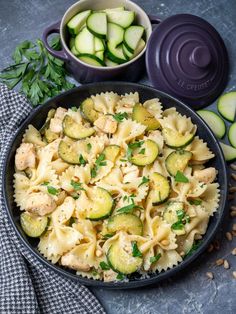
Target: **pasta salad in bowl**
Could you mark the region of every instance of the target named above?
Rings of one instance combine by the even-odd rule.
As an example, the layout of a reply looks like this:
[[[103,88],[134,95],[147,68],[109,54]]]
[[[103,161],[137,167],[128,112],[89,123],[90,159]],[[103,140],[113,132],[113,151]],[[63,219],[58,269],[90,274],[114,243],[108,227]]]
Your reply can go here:
[[[14,155],[15,171],[13,176],[14,200],[20,210],[19,217],[21,230],[34,241],[37,254],[51,265],[90,282],[103,282],[103,284],[121,284],[126,285],[136,280],[144,281],[179,267],[193,252],[193,247],[199,245],[207,231],[210,218],[218,212],[221,196],[218,173],[221,169],[210,161],[219,158],[198,132],[198,125],[186,114],[178,110],[178,106],[166,106],[163,97],[153,97],[142,99],[142,93],[134,88],[123,94],[116,90],[100,91],[92,93],[81,99],[80,105],[57,105],[47,110],[47,115],[39,127],[30,123],[25,127]]]

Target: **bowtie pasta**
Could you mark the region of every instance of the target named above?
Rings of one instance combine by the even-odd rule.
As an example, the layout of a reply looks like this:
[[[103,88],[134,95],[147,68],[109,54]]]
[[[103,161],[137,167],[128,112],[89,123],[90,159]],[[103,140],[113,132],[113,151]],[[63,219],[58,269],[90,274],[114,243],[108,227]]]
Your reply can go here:
[[[22,228],[29,237],[39,237],[38,250],[43,256],[52,262],[75,270],[79,275],[105,281],[128,280],[131,273],[139,273],[142,277],[157,271],[164,271],[178,264],[190,253],[206,232],[209,219],[217,209],[219,201],[219,187],[216,181],[217,171],[214,167],[205,167],[205,163],[214,156],[202,139],[196,136],[197,126],[192,123],[191,119],[177,112],[175,108],[163,109],[160,99],[150,99],[140,104],[138,92],[122,95],[111,92],[107,92],[91,96],[84,100],[79,108],[74,107],[51,109],[40,131],[30,124],[26,130],[21,145],[16,151],[15,162],[16,171],[14,176],[15,201],[22,212],[20,219]]]

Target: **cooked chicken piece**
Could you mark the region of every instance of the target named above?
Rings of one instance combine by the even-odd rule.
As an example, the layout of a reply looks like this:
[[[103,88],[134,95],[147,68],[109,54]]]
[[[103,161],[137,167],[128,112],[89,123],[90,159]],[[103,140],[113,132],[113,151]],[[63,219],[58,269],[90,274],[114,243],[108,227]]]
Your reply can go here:
[[[36,154],[34,146],[32,143],[22,143],[18,149],[17,149],[15,157],[15,164],[17,169],[20,170],[24,170],[27,168],[34,168],[35,166],[36,158]]]
[[[42,216],[46,215],[52,212],[56,207],[57,206],[55,200],[49,195],[43,192],[36,192],[31,194],[27,197],[25,210],[32,213]]]
[[[59,118],[57,119],[63,120],[65,115],[67,112],[68,111],[64,108],[60,107],[59,106],[56,110],[54,117],[55,118]]]
[[[104,277],[104,282],[106,282],[115,281],[117,276],[117,273],[110,269],[111,270],[108,270],[103,273]]]
[[[62,122],[64,118],[67,111],[65,108],[60,107],[58,108],[57,108],[54,116],[50,121],[50,129],[52,132],[59,133],[62,131]]]
[[[211,167],[200,170],[195,170],[194,172],[194,176],[200,181],[206,183],[212,183],[215,179],[217,174],[217,170],[215,168]]]
[[[101,115],[94,123],[94,125],[99,128],[102,132],[107,133],[115,133],[117,128],[117,121],[114,120],[112,116],[108,115]]]
[[[61,263],[63,266],[67,266],[75,270],[84,271],[86,272],[90,270],[90,266],[84,262],[78,259],[78,257],[74,255],[70,252],[61,257]]]

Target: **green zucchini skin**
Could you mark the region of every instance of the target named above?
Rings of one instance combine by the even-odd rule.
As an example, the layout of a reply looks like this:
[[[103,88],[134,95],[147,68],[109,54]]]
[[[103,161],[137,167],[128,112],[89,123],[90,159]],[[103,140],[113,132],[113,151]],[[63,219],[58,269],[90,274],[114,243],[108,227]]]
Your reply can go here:
[[[170,192],[170,184],[168,178],[165,177],[159,173],[155,172],[150,176],[151,185],[151,189],[149,193],[148,198],[150,197],[152,201],[153,206],[155,206],[163,203],[168,199]]]
[[[45,231],[47,227],[48,223],[48,217],[45,216],[41,217],[36,216],[31,214],[27,212],[23,212],[20,216],[20,223],[23,230],[29,237],[36,238],[41,236]]]
[[[124,230],[131,234],[142,235],[143,231],[143,226],[142,222],[139,217],[133,214],[127,213],[121,213],[110,217],[108,221],[107,228],[109,232],[109,233],[113,233],[117,231]]]
[[[165,161],[166,168],[169,173],[171,176],[175,176],[177,172],[178,171],[179,171],[183,172],[186,167],[191,159],[192,157],[192,153],[188,151],[184,150],[178,150],[174,151],[168,155]]]

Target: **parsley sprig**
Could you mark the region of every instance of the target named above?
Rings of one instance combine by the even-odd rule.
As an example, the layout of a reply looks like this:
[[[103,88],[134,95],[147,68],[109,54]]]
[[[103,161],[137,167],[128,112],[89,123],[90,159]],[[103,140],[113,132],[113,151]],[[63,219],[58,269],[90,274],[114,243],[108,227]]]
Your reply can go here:
[[[186,214],[184,210],[177,210],[176,212],[178,220],[173,224],[172,224],[171,228],[174,230],[181,230],[183,229],[185,224],[190,222],[190,218],[189,215]]]
[[[82,187],[82,183],[81,182],[77,182],[73,180],[71,180],[70,184],[71,184],[75,191],[84,190],[84,191],[86,190]]]
[[[121,113],[117,113],[113,115],[113,117],[117,122],[121,122],[125,119],[128,119],[128,114],[125,112]]]
[[[47,99],[60,93],[61,91],[71,89],[75,85],[66,80],[66,71],[64,66],[64,62],[54,57],[48,53],[41,40],[37,39],[35,43],[27,40],[22,42],[16,47],[12,57],[14,63],[1,71],[0,74],[0,78],[1,82],[6,84],[11,89],[15,87],[16,85],[21,84],[20,90],[22,91],[31,102],[33,106],[44,103]],[[51,47],[56,50],[61,50],[60,38],[58,36],[53,38],[51,43]]]
[[[143,209],[142,207],[135,204],[133,198],[131,198],[131,196],[126,199],[131,200],[131,204],[125,206],[118,209],[117,212],[118,213],[132,213],[134,209],[140,209],[144,210]],[[125,198],[124,200],[126,200]]]
[[[150,179],[144,176],[143,175],[142,180],[138,187],[142,186],[142,185],[147,183],[151,180]]]
[[[189,181],[189,180],[182,172],[178,170],[175,176],[175,182],[184,183],[188,183]]]
[[[93,168],[91,170],[91,177],[94,178],[95,178],[100,167],[108,165],[107,164],[107,162],[103,160],[105,160],[105,153],[104,155],[103,153],[99,155],[95,162],[95,164]]]
[[[128,146],[127,152],[126,156],[127,154],[127,158],[129,161],[132,156],[133,152],[134,149],[139,148],[143,145],[144,141],[135,141],[137,142],[129,143]]]
[[[40,185],[46,186],[47,187],[47,191],[49,194],[56,195],[59,193],[59,190],[54,187],[50,185],[49,186],[49,182],[44,182]]]
[[[142,257],[142,254],[139,249],[137,245],[137,243],[138,242],[134,241],[131,243],[132,247],[132,256],[135,257]]]
[[[161,253],[158,253],[158,254],[151,257],[150,258],[150,263],[154,263],[158,261],[161,257]]]

